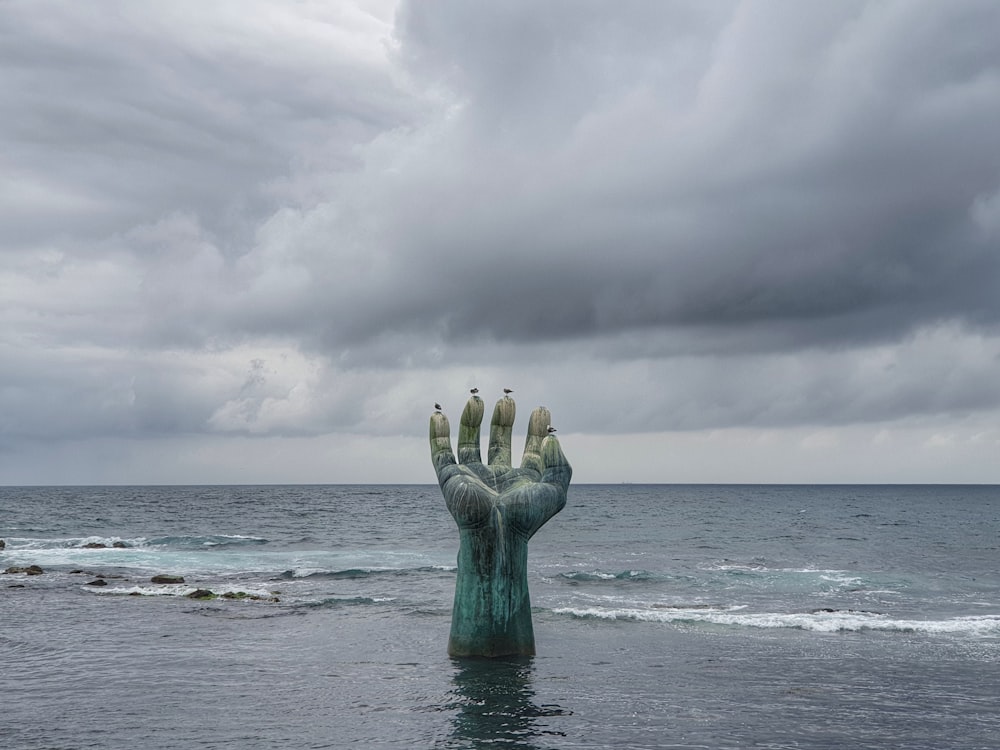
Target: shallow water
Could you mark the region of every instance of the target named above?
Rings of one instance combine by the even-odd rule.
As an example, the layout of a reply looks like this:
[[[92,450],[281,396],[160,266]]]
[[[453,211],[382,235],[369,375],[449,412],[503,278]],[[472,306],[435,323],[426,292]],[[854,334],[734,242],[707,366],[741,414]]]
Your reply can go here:
[[[664,748],[996,748],[1000,734],[1000,487],[571,486],[568,506],[531,541],[529,567],[538,655],[532,659],[455,661],[445,656],[458,536],[435,486],[0,488],[0,568],[38,564],[44,575],[0,575],[0,670],[5,684],[0,739],[6,748],[190,748],[341,747],[351,742],[371,747]],[[185,596],[196,589],[254,595],[256,599],[198,601]],[[156,573],[182,575],[184,584],[152,584]]]

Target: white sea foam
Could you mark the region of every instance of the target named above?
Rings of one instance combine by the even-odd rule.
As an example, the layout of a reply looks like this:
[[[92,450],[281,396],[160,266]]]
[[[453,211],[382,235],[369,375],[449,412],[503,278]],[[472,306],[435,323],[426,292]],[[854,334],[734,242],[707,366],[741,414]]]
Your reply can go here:
[[[772,574],[785,574],[818,576],[822,578],[826,577],[832,580],[837,580],[847,577],[856,578],[856,575],[845,570],[807,567],[771,567],[762,563],[739,563],[717,562],[700,567],[709,570]]]
[[[297,567],[289,570],[291,578],[306,578],[312,575],[319,574],[327,572],[326,569],[317,567]]]
[[[96,587],[82,584],[81,588],[87,592],[97,595],[130,595],[183,597],[197,590],[197,588],[186,584],[165,584],[154,586],[135,585],[126,587],[114,586]]]
[[[888,631],[985,635],[1000,635],[1000,616],[967,616],[936,620],[897,619],[885,614],[859,611],[846,611],[795,613],[751,613],[705,609],[661,608],[657,609],[629,608],[612,609],[563,607],[551,610],[557,614],[565,614],[581,618],[671,623],[701,623],[758,628],[789,628],[820,632],[867,631]]]
[[[828,572],[824,572],[819,575],[820,580],[826,581],[845,586],[860,586],[864,581],[861,577],[841,572],[834,573]]]
[[[109,586],[99,587],[84,585],[80,587],[89,593],[104,596],[110,595],[125,596],[170,597],[185,597],[201,588],[187,584],[162,584],[158,585]],[[233,595],[240,594],[267,600],[275,597],[275,593],[268,590],[229,586],[213,586],[210,590],[218,597],[222,597],[227,594]]]
[[[12,552],[24,551],[75,550],[94,552],[103,549],[109,549],[117,552],[123,549],[142,547],[146,545],[149,540],[145,537],[136,537],[132,538],[116,536],[106,537],[94,536],[84,537],[39,538],[27,537],[23,538],[13,537],[6,537],[7,551]],[[105,545],[103,547],[91,548],[85,547],[89,544]],[[115,547],[114,544],[125,545],[125,547]]]
[[[617,577],[615,574],[594,570],[595,571],[586,572],[582,574],[570,574],[573,575],[580,575],[584,576],[591,577],[603,580],[613,580]]]

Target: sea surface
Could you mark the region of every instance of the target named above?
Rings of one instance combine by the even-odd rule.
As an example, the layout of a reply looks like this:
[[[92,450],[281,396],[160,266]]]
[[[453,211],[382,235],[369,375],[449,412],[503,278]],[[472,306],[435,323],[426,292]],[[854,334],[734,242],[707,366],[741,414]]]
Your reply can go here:
[[[458,537],[437,486],[0,487],[0,570],[38,565],[44,574],[0,574],[0,746],[5,750],[256,748],[838,748],[996,750],[1000,745],[1000,487],[996,486],[571,485],[568,504],[529,544],[529,573],[538,655],[530,659],[452,660],[446,654]],[[153,575],[183,576],[184,583],[154,584]],[[213,599],[188,598],[196,590],[213,592]]]

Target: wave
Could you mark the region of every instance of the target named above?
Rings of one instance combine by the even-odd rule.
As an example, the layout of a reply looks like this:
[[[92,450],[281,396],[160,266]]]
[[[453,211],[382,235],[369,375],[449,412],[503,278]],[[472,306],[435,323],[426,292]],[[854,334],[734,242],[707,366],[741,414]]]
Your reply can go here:
[[[666,576],[658,576],[646,570],[628,570],[614,573],[596,570],[588,572],[575,571],[560,573],[559,577],[570,581],[583,582],[618,581],[639,581],[666,580]]]
[[[863,578],[859,574],[844,570],[804,567],[771,567],[763,563],[756,562],[744,563],[729,561],[704,565],[700,569],[710,574],[717,573],[737,579],[742,577],[778,579],[808,579],[835,582],[843,584],[856,584],[862,582]],[[582,582],[617,581],[671,581],[675,580],[694,581],[692,576],[652,572],[644,569],[632,569],[624,571],[612,572],[601,570],[561,572],[557,577],[567,580]]]
[[[237,535],[202,535],[198,536],[120,537],[65,537],[56,539],[12,538],[0,556],[4,567],[38,565],[49,572],[66,572],[74,569],[124,572],[131,571],[137,574],[168,574],[205,577],[239,575],[260,576],[270,580],[285,580],[305,578],[360,579],[376,576],[446,574],[455,570],[454,566],[442,565],[423,554],[398,550],[366,549],[337,550],[284,548],[261,537]]]
[[[445,566],[436,565],[408,568],[374,567],[351,568],[331,571],[326,570],[292,569],[284,571],[271,580],[324,579],[360,579],[390,576],[404,576],[418,574],[453,572],[458,568],[454,566]]]
[[[394,597],[380,597],[350,596],[348,597],[327,597],[320,600],[303,602],[297,605],[302,608],[313,609],[338,608],[346,606],[373,605],[396,601]]]
[[[586,619],[613,620],[686,624],[699,623],[752,628],[786,628],[820,632],[843,632],[886,631],[941,634],[1000,635],[1000,616],[964,616],[938,620],[897,619],[885,614],[856,610],[820,610],[802,613],[756,613],[737,611],[744,608],[709,609],[696,605],[692,606],[661,607],[650,609],[628,608],[615,609],[563,607],[552,609],[552,613]]]
[[[675,588],[694,589],[705,591],[738,589],[828,593],[834,591],[896,591],[903,582],[895,580],[875,580],[854,572],[833,569],[768,567],[762,564],[726,563],[703,567],[698,576],[634,569],[614,572],[600,569],[561,572],[549,579],[574,585],[585,584],[663,584]]]
[[[178,599],[189,599],[193,601],[278,603],[286,600],[284,592],[231,586],[213,586],[209,589],[180,584],[178,585],[146,586],[107,586],[103,587],[81,586],[87,593],[102,596],[166,597]],[[294,608],[315,609],[324,609],[388,603],[395,601],[395,597],[387,596],[329,596],[321,599],[290,602]],[[200,592],[203,596],[191,596]]]
[[[72,569],[134,571],[183,575],[199,575],[252,573],[263,570],[280,570],[294,563],[288,558],[277,568],[274,554],[265,545],[267,540],[255,537],[220,535],[204,536],[154,537],[107,537],[17,538],[9,540],[5,550],[0,556],[9,565],[38,565],[48,572]]]
[[[200,549],[238,547],[262,545],[267,544],[269,540],[259,537],[240,535],[204,535],[202,536],[171,536],[157,537],[149,540],[148,545],[153,546],[164,547],[176,549]]]
[[[846,570],[810,567],[786,567],[772,566],[756,560],[748,563],[728,561],[718,562],[700,567],[712,577],[703,582],[711,586],[766,588],[770,589],[827,591],[836,590],[867,590],[894,591],[906,583],[901,580]]]
[[[115,550],[120,549],[166,548],[187,550],[250,546],[267,544],[269,540],[258,537],[239,535],[220,535],[141,537],[100,536],[93,535],[89,536],[52,538],[27,538],[5,537],[7,553],[27,551],[37,551],[78,549],[82,550],[101,549]]]
[[[815,576],[841,578],[845,577],[856,578],[857,575],[845,570],[808,567],[773,567],[762,562],[751,562],[747,563],[724,561],[703,566],[703,570],[740,574],[782,574]]]
[[[108,537],[96,536],[87,536],[83,537],[47,538],[27,538],[5,537],[6,553],[13,553],[27,551],[42,551],[76,549],[82,550],[97,549],[115,549],[140,547],[147,545],[147,539],[143,537],[132,538],[115,536]]]
[[[144,585],[95,587],[90,585],[82,585],[81,589],[88,593],[100,596],[130,596],[186,598],[198,591],[209,591],[207,589],[186,584],[159,584],[154,586]],[[280,596],[279,592],[257,589],[249,589],[245,587],[219,586],[213,586],[210,590],[213,599],[232,600],[278,601]]]

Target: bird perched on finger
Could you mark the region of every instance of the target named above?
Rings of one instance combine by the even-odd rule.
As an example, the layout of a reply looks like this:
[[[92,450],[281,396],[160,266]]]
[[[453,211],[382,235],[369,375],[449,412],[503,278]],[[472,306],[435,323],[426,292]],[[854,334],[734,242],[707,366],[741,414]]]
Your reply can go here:
[[[470,392],[473,396],[474,395],[478,394],[479,390],[477,387],[475,387],[470,390]]]
[[[435,410],[439,412],[442,410],[442,406],[438,403],[435,403],[434,406]]]
[[[508,388],[504,388],[503,391],[505,395],[508,395],[513,392],[513,390]]]

